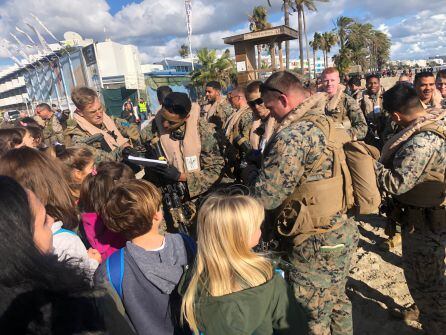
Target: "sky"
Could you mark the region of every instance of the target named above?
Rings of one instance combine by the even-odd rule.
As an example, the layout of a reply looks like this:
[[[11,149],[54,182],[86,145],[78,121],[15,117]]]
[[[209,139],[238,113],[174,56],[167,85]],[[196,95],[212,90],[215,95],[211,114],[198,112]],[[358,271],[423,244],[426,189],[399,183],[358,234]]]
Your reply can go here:
[[[178,49],[187,41],[184,0],[142,0],[138,1],[120,0],[0,0],[0,44],[12,48],[5,39],[11,40],[9,33],[14,31],[16,26],[32,34],[25,22],[35,25],[35,21],[30,17],[31,13],[37,15],[55,35],[62,41],[64,32],[73,31],[80,33],[83,37],[103,41],[107,37],[117,42],[136,45],[140,53],[142,63],[151,63],[167,58],[178,57]],[[315,31],[321,32],[333,30],[336,17],[343,15],[351,17],[359,21],[372,23],[376,28],[388,34],[392,42],[391,59],[417,59],[446,54],[446,0],[331,0],[325,3],[316,0],[318,11],[307,13],[308,37],[310,41]],[[260,5],[267,6],[269,13],[269,21],[274,25],[282,25],[281,0],[271,0],[272,7],[268,6],[267,0],[192,0],[193,50],[205,47],[221,50],[233,47],[224,45],[222,38],[248,31],[248,17],[254,6]],[[0,48],[0,69],[11,63],[4,48]],[[298,58],[298,40],[291,42],[291,58]],[[297,15],[293,14],[291,18],[291,26],[297,29]],[[50,36],[44,34],[49,42]]]

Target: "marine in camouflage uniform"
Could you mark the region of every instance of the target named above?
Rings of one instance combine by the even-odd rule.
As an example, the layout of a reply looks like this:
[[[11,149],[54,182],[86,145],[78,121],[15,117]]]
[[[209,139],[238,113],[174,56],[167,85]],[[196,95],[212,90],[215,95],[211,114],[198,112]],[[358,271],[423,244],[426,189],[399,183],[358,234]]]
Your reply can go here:
[[[86,147],[91,150],[95,159],[96,163],[103,161],[122,161],[122,148],[120,147],[113,150],[104,141],[97,140],[99,141],[89,142],[92,138],[92,135],[80,127],[75,120],[69,119],[67,122],[67,128],[64,132],[65,140],[67,146],[79,146]],[[118,121],[116,125],[118,129],[124,137],[127,135],[128,129],[124,127]],[[105,125],[102,125],[101,130],[107,131]],[[110,135],[114,137],[114,133]]]
[[[320,93],[309,98],[289,112],[279,123],[279,127],[265,148],[261,171],[245,169],[244,178],[250,187],[253,195],[261,201],[268,213],[268,218],[263,231],[267,236],[272,229],[274,235],[279,236],[281,248],[287,255],[287,259],[294,267],[289,276],[297,299],[308,312],[310,333],[315,335],[342,334],[352,334],[352,313],[351,304],[345,293],[346,277],[349,271],[351,261],[358,242],[358,232],[355,222],[340,211],[326,218],[324,226],[310,228],[313,219],[301,221],[301,217],[308,213],[293,198],[296,192],[304,185],[311,187],[312,183],[332,178],[334,167],[334,155],[327,154],[327,137],[313,120],[326,124],[330,121],[324,114],[324,107],[327,101],[326,93]],[[262,96],[267,107],[271,106],[263,90]],[[280,76],[280,72],[276,72],[266,83],[274,76]],[[343,197],[343,192],[340,188],[338,196]],[[284,227],[291,224],[286,233]],[[309,199],[308,204],[317,199]],[[326,197],[331,194],[322,194]]]
[[[223,181],[228,182],[228,178],[224,177],[225,173],[225,161],[222,155],[223,145],[223,139],[220,133],[215,130],[216,126],[202,118],[199,119],[199,134],[201,142],[201,152],[200,156],[201,170],[198,172],[187,173],[187,184],[190,196],[194,198],[199,196],[218,186],[219,183]],[[156,136],[158,136],[158,131],[154,120],[152,120],[151,124],[143,129],[141,132],[141,136],[144,142],[149,142]]]
[[[203,116],[207,121],[216,125],[216,127],[221,129],[226,122],[229,116],[233,113],[233,109],[226,97],[222,96],[221,98],[213,102],[210,102],[204,106],[202,112]]]
[[[402,232],[403,268],[409,290],[420,313],[419,319],[426,333],[435,335],[444,334],[446,327],[446,279],[445,275],[446,223],[446,110],[431,110],[426,113],[421,112],[423,108],[418,102],[418,107],[412,107],[409,111],[409,117],[418,114],[415,119],[404,125],[404,129],[389,141],[384,148],[380,163],[376,163],[377,181],[382,190],[392,195],[395,205],[392,214],[394,219],[402,224]],[[408,110],[407,105],[409,98],[391,103],[395,98],[393,91],[397,90],[406,94],[400,87],[393,87],[384,97],[384,103],[390,111]],[[412,98],[417,103],[415,90],[411,89]]]
[[[331,117],[335,122],[344,126],[353,140],[363,140],[367,134],[368,128],[364,115],[359,105],[355,99],[349,96],[340,89],[338,93],[333,96],[327,104],[325,110],[325,114]]]
[[[43,141],[48,147],[56,143],[64,144],[64,139],[63,128],[56,116],[54,112],[49,119],[44,120],[39,116],[35,114],[34,119],[39,125],[43,130]]]
[[[205,193],[218,186],[222,181],[226,182],[230,181],[225,176],[225,161],[222,155],[224,138],[221,132],[216,131],[216,126],[205,119],[199,116],[199,108],[196,104],[192,104],[192,109],[186,122],[177,130],[185,134],[187,122],[196,122],[191,119],[199,118],[196,121],[198,125],[198,133],[201,150],[199,154],[199,171],[185,171],[186,183],[188,187],[189,194],[191,198],[196,198]],[[162,133],[158,127],[157,118],[163,118],[162,108],[155,118],[151,121],[150,125],[141,130],[141,137],[143,142],[152,146],[155,138],[159,139]],[[184,97],[179,93],[172,93],[167,96],[176,103],[188,105],[190,102],[189,98]],[[170,162],[167,154],[168,164],[174,164],[174,162]],[[182,151],[183,157],[185,154],[184,147]],[[186,156],[182,159],[186,162]],[[193,117],[189,116],[194,113]],[[188,139],[184,138],[184,142]],[[197,110],[195,115],[195,109]]]

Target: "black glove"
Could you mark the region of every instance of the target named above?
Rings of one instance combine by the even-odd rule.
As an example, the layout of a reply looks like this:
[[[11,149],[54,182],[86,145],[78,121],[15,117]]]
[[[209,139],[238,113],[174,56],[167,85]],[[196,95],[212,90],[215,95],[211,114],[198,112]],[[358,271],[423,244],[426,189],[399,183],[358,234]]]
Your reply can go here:
[[[148,168],[150,172],[156,174],[160,179],[177,182],[178,181],[181,174],[179,170],[175,167],[170,165],[157,165],[153,167]]]

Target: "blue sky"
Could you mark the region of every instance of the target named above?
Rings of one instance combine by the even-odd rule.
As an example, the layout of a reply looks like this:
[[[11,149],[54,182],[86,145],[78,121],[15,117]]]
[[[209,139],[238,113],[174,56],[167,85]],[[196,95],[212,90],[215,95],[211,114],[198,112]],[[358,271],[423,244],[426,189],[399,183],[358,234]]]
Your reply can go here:
[[[102,41],[106,36],[117,42],[135,44],[139,49],[143,63],[150,63],[166,57],[178,57],[178,48],[186,41],[184,0],[142,0],[138,1],[120,0],[0,0],[0,39],[5,46],[4,38],[11,40],[8,33],[14,30],[16,25],[27,28],[23,22],[29,19],[29,14],[33,13],[40,17],[56,36],[61,40],[65,31],[77,31],[84,37]],[[446,55],[446,11],[445,0],[332,0],[327,3],[316,2],[319,10],[317,13],[307,13],[309,40],[315,31],[323,32],[333,29],[333,21],[340,15],[349,16],[364,22],[370,22],[377,28],[389,34],[393,42],[392,59],[417,59],[437,55]],[[222,43],[222,38],[231,35],[248,31],[247,17],[255,5],[268,5],[266,0],[193,0],[193,46],[195,50],[202,47],[215,48],[222,51],[227,47]],[[273,7],[269,9],[269,21],[276,25],[281,24],[282,16],[280,9],[281,0],[272,0]],[[4,48],[0,48],[0,67],[10,63]],[[291,43],[291,58],[297,58],[297,40]],[[297,15],[291,15],[291,24],[293,28],[297,26]]]

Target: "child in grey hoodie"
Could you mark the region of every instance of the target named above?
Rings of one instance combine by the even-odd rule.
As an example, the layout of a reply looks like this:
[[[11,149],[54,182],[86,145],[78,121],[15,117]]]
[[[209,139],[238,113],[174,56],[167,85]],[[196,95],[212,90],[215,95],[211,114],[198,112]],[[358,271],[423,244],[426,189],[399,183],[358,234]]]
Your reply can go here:
[[[159,225],[163,218],[161,206],[161,193],[150,183],[143,180],[132,180],[122,184],[118,185],[112,190],[104,208],[103,219],[105,224],[109,230],[122,234],[128,239],[125,247],[117,251],[101,264],[95,275],[95,286],[107,289],[114,299],[115,303],[138,334],[152,334],[156,335],[179,334],[183,332],[177,321],[179,317],[180,298],[176,290],[179,281],[188,265],[188,260],[193,259],[194,243],[189,237],[178,234],[172,234],[160,235],[158,231]],[[104,314],[106,314],[107,306],[103,306]]]

